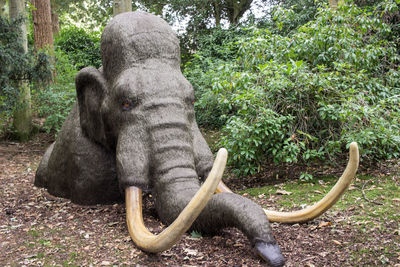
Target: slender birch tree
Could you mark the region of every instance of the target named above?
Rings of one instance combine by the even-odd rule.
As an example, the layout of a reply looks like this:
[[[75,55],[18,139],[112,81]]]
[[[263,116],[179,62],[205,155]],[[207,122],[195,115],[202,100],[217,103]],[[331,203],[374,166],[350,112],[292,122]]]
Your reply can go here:
[[[31,132],[31,123],[32,119],[31,104],[31,97],[29,85],[26,80],[23,80],[18,83],[19,93],[17,104],[16,104],[13,116],[13,126],[15,131],[16,137],[22,140],[27,140]],[[20,24],[21,36],[19,40],[24,53],[27,53],[28,48],[27,41],[26,19],[25,0],[9,0],[9,12],[10,20],[14,21],[22,17],[24,18]]]
[[[59,10],[59,6],[57,2],[58,1],[52,0],[50,1],[51,9],[51,21],[52,27],[53,37],[58,35],[60,30],[59,16],[58,14]]]
[[[6,7],[6,0],[0,0],[0,16],[3,16],[4,15],[6,10],[5,11]]]

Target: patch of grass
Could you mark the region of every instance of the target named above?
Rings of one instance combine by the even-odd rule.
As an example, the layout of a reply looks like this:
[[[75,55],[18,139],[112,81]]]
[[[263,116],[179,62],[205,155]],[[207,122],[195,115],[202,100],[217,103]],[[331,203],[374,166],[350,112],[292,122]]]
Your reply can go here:
[[[398,246],[400,242],[400,189],[399,185],[400,179],[399,175],[389,176],[382,176],[376,177],[359,175],[354,180],[347,191],[343,195],[339,201],[331,208],[331,214],[339,213],[345,214],[345,220],[338,220],[338,223],[345,225],[351,224],[356,237],[346,245],[350,250],[350,256],[353,263],[363,262],[367,259],[373,258],[374,262],[370,264],[386,265],[390,264],[391,259],[397,259],[400,255],[400,247]],[[275,203],[277,207],[285,207],[288,209],[300,209],[304,204],[311,205],[322,198],[333,187],[336,182],[337,178],[333,177],[324,177],[315,179],[310,182],[292,181],[281,185],[267,186],[260,188],[250,188],[241,192],[257,197],[264,194],[266,198],[271,198]],[[277,190],[281,190],[284,195],[277,195]],[[389,239],[392,241],[384,242]]]
[[[192,238],[202,238],[202,233],[197,231],[193,230],[190,234]]]
[[[39,241],[38,242],[42,245],[47,246],[51,246],[52,245],[50,241],[49,240],[39,239]]]
[[[355,262],[359,262],[361,259],[372,256],[379,260],[382,265],[386,265],[390,262],[389,258],[392,257],[397,257],[396,251],[398,254],[400,249],[393,244],[388,243],[390,244],[386,244],[386,247],[364,247],[357,250],[353,250],[351,256],[352,260]],[[360,240],[361,243],[365,242],[365,240]]]
[[[38,253],[36,256],[36,258],[41,259],[43,259],[45,256],[45,254],[41,252],[42,253]]]
[[[33,228],[32,229],[28,231],[28,234],[32,236],[33,237],[38,237],[42,235],[42,234]]]
[[[392,199],[400,197],[400,188],[396,184],[396,176],[379,177],[363,176],[357,176],[350,187],[336,204],[331,208],[334,210],[340,210],[355,209],[352,219],[363,223],[367,223],[378,220],[383,222],[389,220],[400,221],[400,203]],[[311,182],[304,182],[292,181],[278,187],[274,186],[267,186],[260,188],[250,188],[241,192],[254,196],[265,195],[275,195],[278,189],[286,191],[289,195],[279,195],[277,198],[277,204],[284,207],[297,208],[306,205],[311,205],[321,199],[335,185],[337,177],[324,177],[315,179]]]
[[[75,252],[70,252],[69,255],[69,259],[63,262],[62,265],[64,267],[72,267],[79,266],[75,264],[76,258],[77,260],[78,254]]]

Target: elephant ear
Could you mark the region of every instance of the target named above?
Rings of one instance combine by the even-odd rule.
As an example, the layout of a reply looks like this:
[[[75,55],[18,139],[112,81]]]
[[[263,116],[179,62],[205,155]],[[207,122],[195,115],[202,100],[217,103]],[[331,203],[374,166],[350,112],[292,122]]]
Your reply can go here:
[[[101,112],[101,107],[105,94],[106,96],[107,84],[103,76],[102,68],[99,70],[93,67],[87,67],[81,70],[80,70],[76,77],[76,88],[79,108],[80,120],[80,124],[83,132],[91,139],[100,143],[105,144],[105,139],[104,124]]]

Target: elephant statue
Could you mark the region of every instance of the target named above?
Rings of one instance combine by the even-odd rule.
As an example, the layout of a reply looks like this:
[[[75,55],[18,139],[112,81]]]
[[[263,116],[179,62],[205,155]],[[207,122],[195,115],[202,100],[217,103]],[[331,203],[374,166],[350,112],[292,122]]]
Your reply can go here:
[[[320,215],[338,200],[354,176],[358,167],[358,150],[356,142],[351,144],[349,162],[343,175],[332,190],[321,200],[311,207],[295,212],[281,212],[267,211],[249,199],[233,193],[221,181],[227,157],[227,151],[221,148],[215,160],[195,121],[193,88],[180,72],[180,53],[179,42],[174,32],[164,20],[144,12],[129,12],[116,15],[105,28],[101,40],[102,68],[89,67],[80,70],[76,77],[77,102],[64,123],[56,141],[47,149],[37,170],[34,184],[39,187],[45,187],[51,195],[70,199],[74,203],[87,205],[125,201],[128,229],[134,243],[142,250],[155,253],[168,249],[190,228],[205,233],[214,233],[225,227],[236,227],[246,235],[257,253],[272,266],[283,266],[285,261],[271,231],[269,220],[290,223],[308,221]],[[153,193],[157,215],[168,227],[158,235],[151,234],[144,225],[142,215],[142,191]]]

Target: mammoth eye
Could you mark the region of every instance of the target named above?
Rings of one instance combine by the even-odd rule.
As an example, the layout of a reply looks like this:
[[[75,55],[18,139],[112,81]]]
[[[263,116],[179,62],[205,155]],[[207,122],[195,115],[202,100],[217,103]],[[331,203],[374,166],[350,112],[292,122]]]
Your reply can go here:
[[[131,110],[134,106],[133,102],[130,100],[127,99],[123,101],[122,104],[122,110],[127,111]]]

